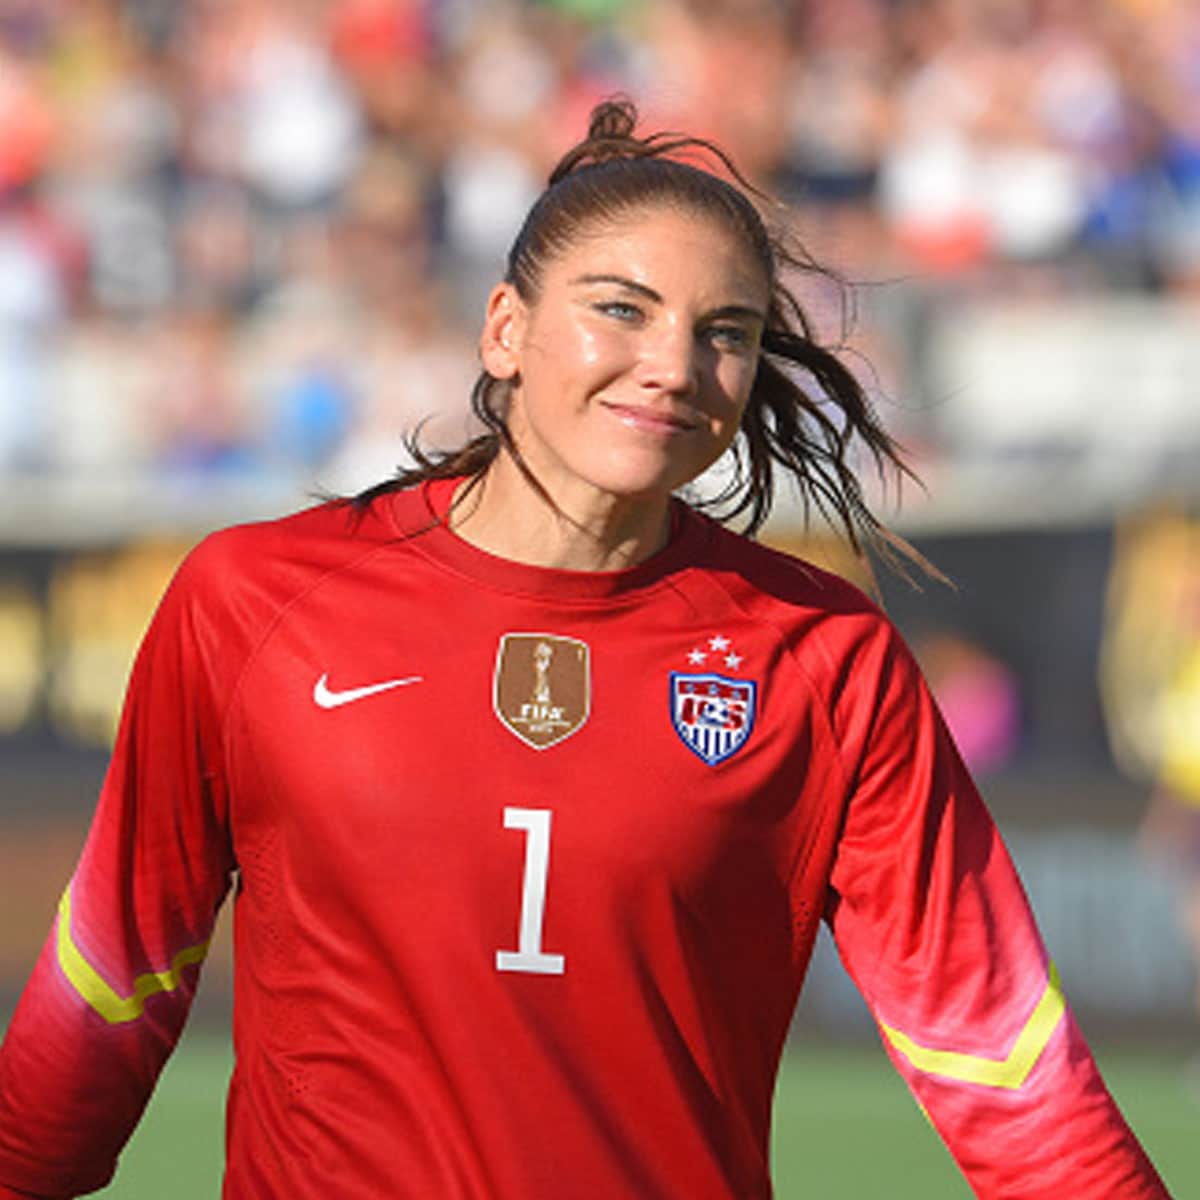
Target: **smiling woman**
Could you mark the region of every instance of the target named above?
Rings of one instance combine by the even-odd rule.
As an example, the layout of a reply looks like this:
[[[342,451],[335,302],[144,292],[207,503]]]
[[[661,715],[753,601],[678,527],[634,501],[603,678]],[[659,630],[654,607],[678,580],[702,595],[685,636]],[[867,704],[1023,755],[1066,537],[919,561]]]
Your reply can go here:
[[[600,236],[583,238],[554,258],[544,270],[536,300],[527,303],[512,284],[503,283],[491,294],[481,350],[489,375],[510,382],[508,426],[522,463],[554,503],[549,512],[508,455],[494,460],[480,498],[456,524],[461,536],[494,552],[544,565],[592,568],[629,565],[660,549],[667,541],[669,496],[716,461],[734,441],[753,384],[767,305],[767,283],[760,268],[725,231],[708,219],[662,207],[615,218]],[[518,542],[504,535],[544,528],[552,538]],[[524,519],[510,520],[523,495],[531,502]]]
[[[139,653],[114,754],[88,841],[0,1054],[0,1199],[73,1196],[105,1184],[183,1024],[215,916],[235,877],[235,1066],[229,1094],[225,1200],[419,1196],[479,1200],[741,1200],[770,1197],[771,1109],[782,1048],[822,919],[871,1009],[892,1060],[985,1200],[1162,1200],[1166,1191],[1108,1094],[1073,1019],[1009,858],[906,646],[875,604],[844,581],[730,531],[676,493],[728,451],[739,465],[717,509],[759,527],[782,474],[853,541],[903,553],[865,507],[847,456],[858,442],[884,467],[904,468],[850,372],[815,341],[781,274],[803,262],[768,233],[748,188],[677,158],[701,150],[726,174],[733,168],[714,148],[685,137],[635,137],[632,107],[610,102],[558,168],[520,233],[484,316],[474,403],[485,433],[354,499],[212,535],[191,553],[167,592]]]

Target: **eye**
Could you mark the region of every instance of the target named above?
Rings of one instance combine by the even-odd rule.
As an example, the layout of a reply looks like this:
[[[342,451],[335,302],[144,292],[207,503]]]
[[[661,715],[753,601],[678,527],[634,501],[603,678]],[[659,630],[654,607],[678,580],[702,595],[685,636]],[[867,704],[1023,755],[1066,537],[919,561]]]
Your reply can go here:
[[[709,327],[705,333],[706,339],[712,344],[720,348],[735,351],[747,350],[752,346],[753,338],[751,331],[743,325],[722,324]]]
[[[593,307],[602,314],[620,321],[632,323],[642,318],[642,310],[636,305],[626,301],[610,300],[597,302]]]

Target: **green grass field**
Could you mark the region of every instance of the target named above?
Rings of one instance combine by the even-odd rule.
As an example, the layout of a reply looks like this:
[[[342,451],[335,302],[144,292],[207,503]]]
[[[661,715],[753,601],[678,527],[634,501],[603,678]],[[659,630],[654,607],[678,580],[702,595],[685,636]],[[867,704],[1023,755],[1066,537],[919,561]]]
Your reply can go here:
[[[788,1053],[780,1079],[774,1136],[775,1177],[778,1200],[874,1200],[969,1200],[970,1194],[949,1157],[878,1048],[799,1048]],[[114,1184],[97,1195],[113,1200],[213,1200],[220,1195],[222,1094],[230,1070],[230,1052],[225,1042],[202,1034],[190,1034],[169,1065],[147,1114],[126,1153]],[[1111,1088],[1178,1200],[1200,1196],[1200,1161],[1195,1134],[1200,1123],[1200,1099],[1185,1086],[1179,1056],[1114,1048],[1098,1054]]]

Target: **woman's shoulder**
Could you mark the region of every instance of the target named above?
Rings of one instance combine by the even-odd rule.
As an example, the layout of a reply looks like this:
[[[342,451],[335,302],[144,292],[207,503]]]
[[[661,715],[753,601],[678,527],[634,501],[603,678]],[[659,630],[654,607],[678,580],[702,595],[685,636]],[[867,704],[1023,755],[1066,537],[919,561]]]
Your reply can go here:
[[[357,509],[352,503],[333,499],[285,516],[233,525],[208,534],[189,552],[178,572],[172,588],[205,605],[245,604],[277,611],[322,578],[397,540],[397,534],[380,504]]]
[[[709,542],[712,548],[709,577],[742,612],[774,631],[796,666],[832,704],[851,696],[874,693],[883,680],[893,677],[913,682],[918,674],[912,655],[898,629],[879,604],[858,583],[785,550],[767,546],[725,529]]]
[[[878,605],[857,582],[838,572],[782,547],[765,544],[710,521],[712,532],[707,542],[709,551],[697,565],[702,569],[708,567],[721,585],[735,594],[738,602],[778,613],[782,617],[811,618],[816,616],[858,618],[869,620],[885,619]]]

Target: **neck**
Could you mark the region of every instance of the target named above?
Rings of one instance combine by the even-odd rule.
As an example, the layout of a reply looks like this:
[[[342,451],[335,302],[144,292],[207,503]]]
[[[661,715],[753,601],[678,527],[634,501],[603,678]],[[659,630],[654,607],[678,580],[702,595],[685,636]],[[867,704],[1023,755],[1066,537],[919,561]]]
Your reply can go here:
[[[670,497],[626,498],[583,487],[566,494],[549,493],[552,504],[534,489],[507,456],[501,453],[480,482],[451,513],[450,526],[456,534],[479,549],[508,560],[541,567],[582,571],[612,571],[635,566],[666,545],[670,531]]]

